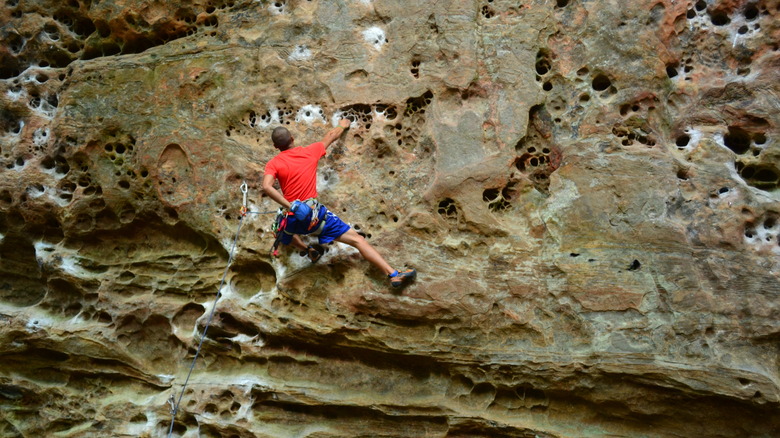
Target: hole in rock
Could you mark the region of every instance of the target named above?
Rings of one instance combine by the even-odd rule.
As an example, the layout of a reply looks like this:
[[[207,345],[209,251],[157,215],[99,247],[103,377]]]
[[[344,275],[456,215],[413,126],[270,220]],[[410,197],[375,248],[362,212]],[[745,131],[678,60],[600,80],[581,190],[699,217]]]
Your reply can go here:
[[[497,199],[499,195],[499,190],[495,188],[490,188],[492,189],[486,189],[483,193],[483,200],[486,202],[491,202]]]
[[[11,33],[7,35],[6,41],[12,53],[17,54],[21,51],[24,45],[24,40],[19,34],[15,33]]]
[[[750,145],[750,135],[744,130],[738,127],[729,127],[728,132],[724,137],[724,144],[735,153],[739,154],[743,154],[749,151]]]
[[[98,322],[106,324],[110,324],[113,320],[113,319],[110,314],[104,311],[102,311],[97,314],[97,318]]]
[[[748,165],[750,166],[746,166],[738,173],[743,176],[741,177],[746,179],[753,178],[753,174],[754,176],[756,172],[756,167],[752,165]]]
[[[634,259],[628,268],[629,271],[634,271],[638,270],[641,266],[641,264],[638,260]]]
[[[541,58],[543,59],[539,59],[536,63],[536,72],[540,75],[544,75],[549,72],[550,68],[550,66],[549,61],[545,58]]]
[[[750,4],[748,5],[747,5],[744,12],[744,16],[748,21],[752,21],[758,17],[759,11],[755,4]]]
[[[50,157],[45,157],[41,162],[42,169],[43,168],[49,170],[51,170],[55,168],[55,160]]]
[[[592,88],[597,91],[603,91],[608,89],[611,85],[611,81],[606,75],[602,74],[598,74],[592,81]]]
[[[705,1],[703,0],[698,0],[695,4],[695,8],[697,11],[701,11],[705,9],[706,9],[707,5]]]
[[[242,333],[251,337],[256,336],[259,332],[257,328],[249,322],[237,319],[230,313],[223,312],[218,314],[218,323],[214,328],[213,336],[216,337],[227,335],[232,337]],[[212,336],[212,332],[208,335]]]
[[[439,202],[437,212],[444,217],[453,218],[457,217],[457,208],[453,199],[446,198]]]
[[[688,145],[690,141],[690,137],[686,134],[677,137],[676,141],[676,145],[681,148],[686,146]]]
[[[250,298],[260,292],[271,290],[276,283],[276,275],[275,271],[271,265],[264,262],[258,261],[251,263],[247,263],[236,265],[234,269],[235,275],[231,280],[231,287],[240,295],[246,298]]]
[[[99,36],[103,38],[107,38],[111,34],[111,30],[107,23],[105,21],[101,20],[97,20],[95,23]]]
[[[148,38],[143,36],[139,36],[139,37],[127,40],[123,44],[121,49],[123,54],[129,54],[140,53],[150,48],[156,46],[154,42]]]
[[[558,8],[562,8],[567,6],[569,2],[569,0],[556,0],[556,5]]]
[[[777,172],[773,169],[769,168],[760,168],[753,177],[756,180],[760,182],[777,182],[778,178]]]
[[[25,351],[25,355],[30,357],[31,359],[36,360],[47,362],[64,362],[70,359],[70,355],[63,352],[58,351],[45,348],[31,348]]]
[[[482,382],[474,386],[471,391],[471,395],[476,397],[487,396],[493,396],[496,392],[496,388],[491,384],[486,382]]]
[[[205,313],[205,309],[202,305],[195,303],[188,303],[175,314],[173,318],[173,324],[187,332],[195,327],[196,321]]]
[[[710,14],[710,18],[712,23],[717,26],[724,26],[730,23],[730,19],[727,14],[723,11],[711,11]]]
[[[96,31],[96,28],[93,22],[87,18],[78,18],[73,24],[73,32],[82,37],[85,37],[90,35]]]

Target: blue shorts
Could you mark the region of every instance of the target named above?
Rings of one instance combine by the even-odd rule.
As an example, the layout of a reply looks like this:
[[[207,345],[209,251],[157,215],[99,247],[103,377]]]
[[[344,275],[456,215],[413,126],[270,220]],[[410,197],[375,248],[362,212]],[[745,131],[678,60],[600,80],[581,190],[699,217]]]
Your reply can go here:
[[[321,220],[325,219],[325,224],[321,233],[317,236],[320,244],[325,244],[330,243],[338,238],[345,233],[350,230],[350,226],[345,223],[337,216],[325,208],[321,209],[324,210],[320,215]],[[289,216],[285,229],[291,232],[297,228],[300,228],[300,224],[296,223],[294,216]],[[292,240],[292,235],[282,231],[280,242],[285,245],[289,245]],[[294,233],[295,234],[306,235],[311,233],[299,232]]]

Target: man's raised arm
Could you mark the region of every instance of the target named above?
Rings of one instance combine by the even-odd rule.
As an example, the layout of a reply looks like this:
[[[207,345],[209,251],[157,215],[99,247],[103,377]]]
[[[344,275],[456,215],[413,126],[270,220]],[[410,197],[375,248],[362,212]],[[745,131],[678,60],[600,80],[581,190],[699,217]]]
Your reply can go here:
[[[350,125],[350,121],[347,119],[341,119],[338,126],[327,132],[322,141],[326,149],[330,144],[339,138],[342,134]]]

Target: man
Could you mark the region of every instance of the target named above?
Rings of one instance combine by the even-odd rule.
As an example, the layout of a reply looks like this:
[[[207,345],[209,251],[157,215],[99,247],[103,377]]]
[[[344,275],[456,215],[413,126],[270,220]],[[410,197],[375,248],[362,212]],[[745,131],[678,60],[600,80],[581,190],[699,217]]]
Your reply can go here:
[[[305,147],[295,147],[293,137],[285,127],[276,127],[271,135],[274,146],[281,152],[266,164],[262,184],[264,192],[285,209],[286,215],[286,223],[285,230],[281,231],[281,243],[287,245],[291,244],[307,253],[313,263],[321,256],[321,251],[305,244],[298,235],[303,234],[316,234],[320,244],[326,244],[335,240],[352,246],[358,250],[362,256],[386,274],[393,287],[401,287],[416,277],[416,271],[412,269],[401,271],[393,269],[377,251],[360,235],[335,215],[316,202],[317,193],[316,186],[318,161],[326,154],[326,149],[350,127],[350,121],[342,118],[337,127],[327,132],[322,141],[311,144]],[[280,181],[281,193],[274,187],[274,180]]]

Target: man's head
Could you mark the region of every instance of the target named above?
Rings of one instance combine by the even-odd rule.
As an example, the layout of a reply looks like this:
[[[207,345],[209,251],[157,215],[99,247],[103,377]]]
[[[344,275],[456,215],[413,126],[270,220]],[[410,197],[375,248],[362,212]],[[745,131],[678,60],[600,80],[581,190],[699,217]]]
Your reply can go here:
[[[286,128],[282,127],[278,127],[273,130],[272,135],[273,146],[281,151],[289,149],[292,145],[294,140],[291,134]]]

